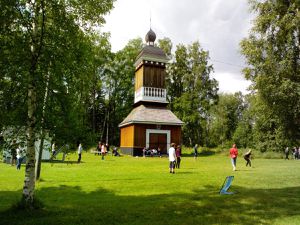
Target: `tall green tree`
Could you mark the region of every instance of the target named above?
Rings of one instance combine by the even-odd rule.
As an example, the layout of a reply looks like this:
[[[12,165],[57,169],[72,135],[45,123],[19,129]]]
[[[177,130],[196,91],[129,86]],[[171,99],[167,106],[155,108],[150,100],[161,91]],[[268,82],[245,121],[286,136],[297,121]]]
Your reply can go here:
[[[242,117],[242,113],[244,108],[244,99],[242,94],[240,92],[233,94],[219,94],[219,100],[218,104],[212,107],[210,111],[209,137],[210,135],[209,145],[214,146],[220,146],[225,147],[223,146],[230,147],[228,145],[232,140],[235,132]]]
[[[278,151],[283,150],[283,146],[291,146],[293,143],[291,139],[287,139],[283,128],[280,124],[280,120],[277,115],[274,115],[273,111],[264,102],[260,95],[256,94],[256,95],[251,96],[250,102],[249,113],[252,118],[253,123],[252,131],[253,147],[254,147],[262,152],[271,151]]]
[[[255,108],[255,105],[256,95],[250,94],[244,96],[240,94],[239,103],[240,103],[238,109],[237,126],[233,134],[232,138],[232,142],[237,144],[237,146],[246,148],[249,147],[254,147],[253,135],[254,131],[255,120],[256,116],[254,112]]]
[[[218,89],[218,84],[216,80],[210,77],[213,67],[208,63],[209,57],[208,52],[203,50],[199,42],[195,42],[187,46],[182,45],[178,45],[176,50],[174,58],[168,68],[167,89],[171,108],[185,123],[183,127],[183,142],[188,145],[191,145],[196,143],[205,144],[206,126],[208,118],[208,111],[211,106],[217,102],[218,97],[217,93]]]
[[[103,88],[105,92],[106,98],[105,103],[106,113],[106,120],[105,127],[107,131],[103,137],[105,136],[109,143],[116,145],[119,145],[120,135],[119,127],[118,126],[122,121],[129,113],[132,109],[132,106],[134,102],[134,85],[135,69],[134,65],[137,55],[141,51],[143,47],[143,43],[141,38],[137,38],[129,41],[124,48],[114,54],[112,59],[107,65],[107,72],[104,77]]]
[[[253,90],[255,90],[260,102],[267,111],[270,116],[268,120],[273,122],[269,127],[268,136],[270,142],[274,143],[272,148],[282,149],[282,146],[276,144],[283,143],[284,138],[292,142],[299,141],[300,135],[300,44],[300,2],[296,0],[287,1],[283,0],[274,0],[258,1],[254,0],[250,2],[253,10],[257,16],[254,21],[254,25],[248,38],[244,39],[241,43],[242,52],[249,66],[244,69],[245,78],[252,81]],[[266,138],[264,136],[258,139],[261,140]],[[263,117],[266,115],[259,115]]]
[[[94,27],[104,22],[103,15],[109,11],[112,7],[113,0],[95,1],[84,0],[68,1],[38,0],[29,0],[31,1],[19,0],[10,1],[0,0],[1,10],[2,8],[0,27],[1,31],[0,35],[1,54],[0,65],[2,74],[0,82],[4,88],[1,94],[1,103],[6,106],[5,110],[16,112],[25,112],[25,119],[27,127],[27,157],[22,199],[26,207],[31,208],[34,206],[35,172],[35,153],[34,142],[38,135],[44,101],[43,100],[47,82],[47,74],[51,73],[51,80],[49,80],[49,86],[53,90],[49,92],[49,97],[56,95],[58,96],[55,101],[59,102],[64,110],[60,112],[66,115],[65,118],[71,119],[71,115],[66,113],[71,107],[71,112],[83,110],[78,104],[73,104],[73,100],[77,103],[83,99],[85,94],[84,90],[88,82],[84,77],[84,73],[89,72],[90,68],[82,64],[90,45],[88,39],[85,38],[87,33],[92,31]],[[17,93],[10,98],[14,104],[27,102],[27,110],[19,106],[12,111],[12,106],[4,99],[12,88],[17,90],[21,93],[28,93],[17,100]],[[62,98],[70,95],[75,88],[76,94],[69,98]],[[77,118],[81,117],[79,112]],[[49,100],[49,104],[54,102]],[[81,118],[77,121],[82,121]],[[62,102],[63,99],[67,101]]]
[[[159,39],[158,42],[158,47],[162,49],[165,53],[167,57],[171,60],[172,58],[172,49],[173,45],[171,39],[167,37],[162,38],[164,39]]]
[[[96,138],[100,141],[104,132],[103,124],[105,120],[106,109],[105,104],[105,97],[106,93],[105,86],[103,80],[105,80],[107,76],[110,72],[110,62],[113,61],[113,54],[111,51],[111,46],[109,41],[110,33],[105,33],[103,34],[96,34],[92,36],[92,41],[94,44],[92,51],[91,60],[89,60],[92,69],[91,73],[93,73],[90,85],[91,87],[90,93],[87,100],[88,104],[87,107],[89,115],[87,127],[92,131],[93,136],[92,137],[94,142]]]

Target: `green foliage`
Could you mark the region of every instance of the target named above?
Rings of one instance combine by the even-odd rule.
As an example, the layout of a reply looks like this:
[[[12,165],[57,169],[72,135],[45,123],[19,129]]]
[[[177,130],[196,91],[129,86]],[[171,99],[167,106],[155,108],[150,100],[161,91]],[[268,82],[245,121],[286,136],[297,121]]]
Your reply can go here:
[[[256,124],[256,129],[265,131],[256,133],[257,144],[266,150],[270,148],[279,150],[283,148],[285,142],[292,143],[299,141],[300,135],[299,122],[300,112],[300,58],[299,29],[300,19],[299,12],[300,4],[298,0],[288,1],[277,0],[275,1],[268,0],[263,2],[259,1],[251,1],[252,8],[257,15],[251,33],[248,38],[244,39],[241,43],[242,52],[246,59],[249,66],[244,69],[245,77],[253,82],[253,89],[257,91],[257,98],[262,105],[258,110],[261,114],[257,115],[258,124]],[[263,129],[258,126],[263,124]]]
[[[42,116],[43,100],[46,84],[46,76],[50,77],[48,98],[46,103],[45,122],[45,128],[50,131],[55,138],[62,142],[73,142],[79,139],[87,139],[90,123],[88,114],[90,91],[95,82],[93,78],[109,59],[110,46],[107,34],[99,34],[92,29],[91,25],[98,25],[104,22],[103,15],[112,8],[112,0],[97,2],[83,1],[36,1],[35,5],[31,7],[26,7],[26,1],[1,1],[1,8],[8,9],[3,11],[3,19],[0,24],[1,31],[0,40],[2,56],[0,62],[0,68],[3,72],[0,78],[0,104],[3,111],[0,117],[0,125],[26,125],[27,111],[27,96],[28,80],[33,59],[35,59],[35,73],[37,98],[36,103],[37,129],[40,125]],[[35,6],[42,11],[36,12],[36,28],[35,33],[37,56],[31,56],[32,20],[29,15]]]
[[[208,111],[211,106],[216,103],[217,99],[218,84],[215,79],[210,78],[210,74],[214,68],[208,64],[209,54],[202,49],[199,42],[195,42],[190,45],[186,46],[178,44],[173,61],[167,68],[167,88],[170,105],[171,110],[185,123],[183,127],[183,144],[191,146],[196,143],[205,144],[206,129],[206,125],[208,118]]]
[[[237,132],[236,136],[233,141],[239,141],[239,144],[242,144],[241,136],[243,131],[244,127],[242,127],[243,123],[247,123],[243,119],[243,111],[245,107],[245,100],[243,95],[239,92],[234,94],[219,94],[219,100],[218,104],[213,106],[210,111],[210,115],[209,132],[210,141],[209,146],[216,146],[220,145],[223,147],[224,145],[228,147],[232,145],[233,135]],[[239,124],[240,126],[239,131],[235,131],[237,130]],[[242,135],[248,135],[246,132]],[[243,136],[242,138],[247,138]]]
[[[112,7],[113,0],[108,0],[99,2],[86,0],[64,1],[43,0],[31,1],[18,0],[9,2],[1,0],[0,4],[2,9],[0,28],[0,44],[1,48],[0,69],[1,73],[0,84],[0,105],[5,115],[0,117],[0,128],[4,125],[14,125],[27,126],[27,150],[26,154],[27,160],[23,192],[23,197],[27,207],[34,207],[34,192],[35,184],[34,175],[35,149],[34,144],[40,131],[46,128],[64,142],[70,142],[79,137],[79,132],[86,133],[85,127],[87,98],[94,67],[89,63],[92,56],[94,46],[89,37],[89,31],[93,31],[93,26],[100,25],[104,22],[103,17]],[[49,102],[45,97],[49,90]],[[19,117],[16,113],[23,115]]]
[[[140,38],[130,40],[124,48],[116,53],[112,56],[112,60],[106,63],[106,72],[104,75],[103,89],[106,97],[105,102],[105,108],[106,122],[104,128],[108,128],[108,137],[109,143],[115,145],[119,145],[120,135],[118,126],[122,121],[129,113],[132,109],[132,105],[134,101],[134,82],[135,70],[134,63],[137,56],[143,46],[142,39]],[[101,136],[101,140],[104,140],[104,137],[106,137],[106,133]]]
[[[167,37],[166,37],[162,39],[160,39],[158,40],[158,44],[159,48],[160,48],[164,51],[167,56],[167,57],[171,59],[172,57],[172,49],[173,45],[171,39]]]

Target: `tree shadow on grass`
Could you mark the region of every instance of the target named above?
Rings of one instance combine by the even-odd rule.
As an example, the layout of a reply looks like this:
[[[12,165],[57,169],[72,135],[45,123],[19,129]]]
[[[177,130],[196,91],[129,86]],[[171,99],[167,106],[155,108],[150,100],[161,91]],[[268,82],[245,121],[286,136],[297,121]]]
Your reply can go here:
[[[92,192],[85,192],[78,186],[68,186],[62,185],[58,187],[42,188],[36,191],[36,195],[45,205],[44,209],[30,212],[22,211],[14,211],[8,210],[0,212],[0,224],[23,224],[21,225],[30,224],[54,225],[67,224],[107,224],[112,225],[117,224],[140,225],[151,224],[159,225],[204,224],[244,224],[248,225],[257,224],[273,224],[276,219],[280,220],[288,217],[298,215],[297,210],[300,205],[300,187],[294,187],[279,189],[250,189],[242,187],[233,188],[240,193],[233,195],[219,195],[218,188],[211,186],[207,186],[201,189],[194,190],[190,193],[182,193],[151,195],[135,195],[135,190],[132,190],[132,195],[128,196],[118,195],[114,192],[100,188]],[[4,191],[0,193],[0,199],[14,199],[20,195],[21,191],[10,192]]]
[[[43,160],[43,163],[56,164],[78,164],[78,161],[76,160]],[[82,163],[84,163],[84,161],[79,162]]]

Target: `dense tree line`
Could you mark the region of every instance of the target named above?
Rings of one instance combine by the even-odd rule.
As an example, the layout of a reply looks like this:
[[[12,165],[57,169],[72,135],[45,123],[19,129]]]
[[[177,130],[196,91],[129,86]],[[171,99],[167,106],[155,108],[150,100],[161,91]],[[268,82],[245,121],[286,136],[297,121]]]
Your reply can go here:
[[[143,46],[143,41],[139,38],[131,40],[124,48],[117,52],[112,52],[108,33],[103,33],[95,28],[105,21],[102,16],[112,8],[113,0],[97,1],[81,0],[71,1],[33,0],[29,1],[17,0],[10,1],[0,0],[1,11],[0,18],[0,105],[1,109],[0,120],[0,129],[10,126],[27,127],[27,161],[23,192],[23,201],[32,208],[34,200],[34,180],[40,176],[36,168],[40,168],[40,159],[35,166],[34,140],[42,138],[48,131],[59,145],[67,144],[74,145],[79,140],[87,146],[98,141],[105,141],[112,145],[119,145],[119,130],[118,125],[131,111],[134,98],[134,64],[136,57]],[[218,82],[212,77],[213,67],[209,59],[209,52],[201,47],[200,41],[196,41],[188,45],[178,44],[174,50],[172,42],[168,37],[158,40],[157,45],[162,48],[170,59],[167,69],[167,90],[170,109],[184,122],[182,144],[190,147],[196,143],[202,146],[228,148],[233,141],[241,147],[254,148],[263,151],[280,151],[286,145],[298,144],[300,133],[300,84],[299,53],[300,31],[299,26],[300,22],[299,1],[268,0],[264,1],[251,1],[251,6],[257,16],[249,36],[241,41],[241,52],[246,58],[247,66],[243,71],[246,78],[252,81],[250,94],[237,93],[233,94],[218,93]]]

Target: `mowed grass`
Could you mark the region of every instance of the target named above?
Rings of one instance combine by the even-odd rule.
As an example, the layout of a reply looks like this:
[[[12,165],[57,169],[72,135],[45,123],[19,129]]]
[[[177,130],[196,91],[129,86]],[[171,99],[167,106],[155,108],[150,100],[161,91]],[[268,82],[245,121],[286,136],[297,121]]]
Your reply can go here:
[[[9,165],[0,163],[0,224],[30,224],[34,225],[61,224],[122,224],[135,225],[201,224],[300,224],[300,160],[266,159],[253,159],[253,168],[246,167],[243,158],[239,157],[237,163],[237,171],[233,172],[229,157],[222,155],[200,156],[196,160],[192,157],[183,157],[181,168],[174,174],[170,174],[168,168],[168,158],[147,158],[126,156],[120,157],[107,156],[104,161],[98,156],[85,152],[82,157],[83,163],[53,163],[43,162],[42,167],[42,181],[36,183],[36,196],[45,206],[41,209],[33,212],[21,211],[10,211],[11,205],[17,202],[21,196],[24,179],[24,164],[20,172]],[[239,193],[232,195],[219,195],[219,190],[227,175],[234,175],[231,190]],[[72,162],[76,161],[78,155],[74,154],[67,159]]]

